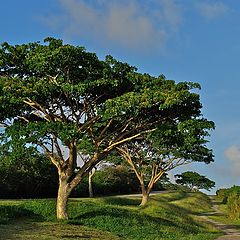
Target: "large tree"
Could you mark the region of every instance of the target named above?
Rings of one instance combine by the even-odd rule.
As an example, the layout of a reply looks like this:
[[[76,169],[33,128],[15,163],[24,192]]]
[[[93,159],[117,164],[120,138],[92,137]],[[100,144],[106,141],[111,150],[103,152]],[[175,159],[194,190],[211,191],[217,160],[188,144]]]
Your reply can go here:
[[[57,219],[68,219],[67,204],[69,195],[72,191],[92,169],[117,147],[138,138],[144,134],[155,130],[158,123],[172,119],[188,118],[200,114],[200,106],[199,95],[189,90],[200,86],[193,83],[175,83],[175,81],[166,80],[164,76],[154,77],[147,74],[136,73],[136,68],[116,60],[108,55],[104,61],[99,60],[95,54],[87,52],[83,47],[68,45],[64,45],[62,41],[52,38],[47,38],[43,44],[37,42],[13,46],[7,43],[3,43],[0,48],[0,122],[5,128],[5,133],[0,144],[20,145],[24,147],[33,146],[40,152],[44,151],[48,158],[57,167],[59,178],[59,185],[57,201]],[[89,159],[77,167],[78,152],[82,152],[86,148],[92,150]],[[63,149],[68,149],[64,154]]]
[[[207,140],[204,138],[209,135],[209,130],[214,129],[214,123],[198,116],[193,116],[188,119],[181,119],[177,118],[170,121],[159,123],[156,130],[146,136],[141,136],[141,138],[130,143],[127,143],[117,148],[120,154],[128,163],[138,178],[141,187],[142,195],[142,200],[141,205],[145,205],[148,201],[150,192],[154,186],[161,178],[164,174],[177,167],[183,165],[193,162],[203,162],[208,164],[213,161],[213,156],[212,151],[206,147]]]

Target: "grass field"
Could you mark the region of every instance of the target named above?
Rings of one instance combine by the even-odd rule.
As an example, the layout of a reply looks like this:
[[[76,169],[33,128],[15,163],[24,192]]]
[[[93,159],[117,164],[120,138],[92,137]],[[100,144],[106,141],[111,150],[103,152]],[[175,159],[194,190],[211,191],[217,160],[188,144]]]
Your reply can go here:
[[[37,239],[41,240],[70,239],[141,239],[148,239],[191,240],[202,239],[207,240],[218,238],[219,232],[210,225],[200,221],[197,215],[202,212],[210,211],[210,206],[208,197],[199,193],[172,192],[172,193],[161,194],[152,196],[148,205],[143,207],[138,206],[141,199],[132,199],[111,197],[88,199],[71,199],[69,203],[69,210],[70,220],[66,222],[59,222],[55,220],[55,200],[4,200],[0,201],[0,239],[20,239],[32,240]]]

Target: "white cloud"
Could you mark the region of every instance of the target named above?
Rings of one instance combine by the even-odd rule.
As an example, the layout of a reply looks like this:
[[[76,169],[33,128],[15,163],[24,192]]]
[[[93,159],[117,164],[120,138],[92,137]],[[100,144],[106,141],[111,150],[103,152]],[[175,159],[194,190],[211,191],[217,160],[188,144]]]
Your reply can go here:
[[[200,2],[196,5],[198,10],[199,10],[201,15],[207,19],[211,20],[226,14],[229,10],[229,7],[223,3],[218,1],[216,2]]]
[[[148,1],[126,0],[119,1],[115,0],[108,1],[104,0],[58,0],[65,12],[60,16],[52,16],[45,21],[51,27],[61,28],[64,34],[70,37],[84,37],[102,44],[113,44],[117,46],[121,46],[133,49],[160,49],[164,47],[166,41],[180,26],[182,18],[181,17],[181,8],[176,4],[174,0],[152,0]]]
[[[155,29],[151,20],[151,19],[143,14],[139,14],[140,11],[139,6],[133,3],[126,5],[120,5],[119,3],[113,4],[109,7],[108,14],[107,18],[106,18],[103,26],[107,36],[111,41],[118,42],[126,47],[143,46],[147,47],[148,46],[153,46],[154,44],[158,44],[162,45],[164,42],[166,37],[166,33],[163,28]]]
[[[231,145],[225,152],[225,157],[226,155],[228,162],[229,160],[227,167],[234,176],[240,176],[240,148],[234,145]]]
[[[159,2],[162,4],[160,5],[162,5],[164,17],[167,23],[176,30],[178,29],[180,24],[182,21],[182,10],[174,1],[168,0],[163,0]]]

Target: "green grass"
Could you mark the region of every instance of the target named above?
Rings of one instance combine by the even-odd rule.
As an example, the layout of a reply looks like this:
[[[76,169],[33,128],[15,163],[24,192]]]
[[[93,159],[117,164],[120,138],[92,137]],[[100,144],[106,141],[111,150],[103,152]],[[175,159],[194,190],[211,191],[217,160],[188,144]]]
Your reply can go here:
[[[223,214],[218,214],[214,216],[208,216],[212,219],[218,222],[230,225],[234,225],[235,227],[240,229],[240,219],[234,219],[230,218],[228,212],[227,205],[222,203],[223,202],[216,197],[218,196],[215,196],[215,199],[218,203],[218,208],[222,213]]]
[[[139,239],[160,239],[179,240],[215,239],[221,234],[209,224],[200,221],[197,215],[202,212],[210,211],[209,199],[204,194],[196,193],[173,192],[171,193],[154,195],[148,205],[143,207],[138,206],[141,199],[136,199],[118,198],[112,197],[88,199],[71,199],[69,203],[69,209],[70,221],[63,223],[55,221],[55,200],[38,200],[0,201],[0,239],[47,239],[51,240],[58,239]]]

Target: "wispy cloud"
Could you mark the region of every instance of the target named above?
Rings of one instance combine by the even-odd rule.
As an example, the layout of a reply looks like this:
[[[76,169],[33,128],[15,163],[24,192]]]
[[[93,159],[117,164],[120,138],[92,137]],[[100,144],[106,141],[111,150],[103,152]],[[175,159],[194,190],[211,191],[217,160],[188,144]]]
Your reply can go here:
[[[162,8],[163,14],[163,21],[167,21],[165,22],[170,25],[170,27],[176,30],[178,30],[180,23],[181,25],[182,19],[182,10],[179,5],[177,5],[174,1],[168,0],[163,0],[159,2]],[[161,13],[160,14],[161,16]]]
[[[104,0],[58,0],[62,7],[64,13],[59,16],[51,16],[46,21],[50,26],[59,28],[61,26],[62,30],[67,36],[74,37],[78,36],[82,37],[86,37],[96,41],[102,44],[113,44],[117,46],[121,46],[133,49],[133,48],[152,49],[159,49],[163,48],[167,39],[180,27],[182,19],[180,6],[173,0],[152,0],[148,1],[126,0],[119,1],[115,0],[108,1]]]
[[[227,168],[229,168],[230,172],[235,176],[240,176],[240,147],[238,147],[234,145],[231,145],[225,152],[225,156],[227,157],[228,163]]]
[[[221,2],[217,1],[218,2],[202,2],[204,1],[196,3],[196,6],[202,16],[207,19],[210,20],[214,19],[226,14],[229,10],[229,7],[225,4]]]

